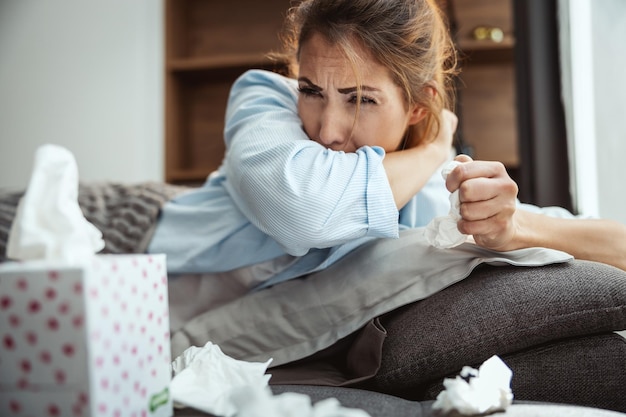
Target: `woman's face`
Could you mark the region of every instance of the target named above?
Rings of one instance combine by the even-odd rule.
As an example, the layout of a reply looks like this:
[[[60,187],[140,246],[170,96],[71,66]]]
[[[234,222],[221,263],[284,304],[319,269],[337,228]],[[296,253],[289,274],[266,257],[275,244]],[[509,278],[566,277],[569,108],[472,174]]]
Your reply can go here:
[[[368,64],[361,68],[362,86],[361,104],[356,125],[354,122],[357,105],[357,82],[350,63],[343,55],[339,47],[330,45],[322,35],[315,34],[301,46],[300,53],[298,82],[300,91],[298,103],[298,111],[305,131],[310,138],[328,148],[339,151],[352,152],[365,145],[382,147],[387,152],[394,152],[401,145],[409,125],[417,123],[422,117],[424,112],[417,105],[410,109],[406,106],[402,91],[393,81],[387,69],[374,60],[368,52],[359,47],[355,50]]]

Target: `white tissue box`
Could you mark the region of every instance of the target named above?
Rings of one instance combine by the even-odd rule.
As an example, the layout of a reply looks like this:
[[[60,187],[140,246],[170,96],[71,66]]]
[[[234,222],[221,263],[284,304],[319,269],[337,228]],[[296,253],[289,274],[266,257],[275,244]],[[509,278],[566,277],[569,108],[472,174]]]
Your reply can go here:
[[[60,262],[35,261],[0,264],[0,416],[26,415],[39,416],[104,416],[169,417],[173,415],[172,403],[169,393],[171,370],[167,281],[165,255],[104,255],[94,257],[83,266],[67,266]]]

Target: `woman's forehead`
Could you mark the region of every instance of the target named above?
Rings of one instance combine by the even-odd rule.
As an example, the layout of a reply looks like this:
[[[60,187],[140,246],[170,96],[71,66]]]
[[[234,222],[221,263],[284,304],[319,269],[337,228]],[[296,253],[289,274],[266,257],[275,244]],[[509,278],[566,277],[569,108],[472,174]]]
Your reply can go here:
[[[367,49],[358,42],[351,41],[349,46],[352,57],[352,61],[348,56],[346,49],[337,43],[332,43],[320,34],[315,33],[301,45],[299,61],[299,76],[312,77],[326,75],[333,75],[352,80],[353,84],[358,80],[385,81],[390,80],[389,71],[377,61]]]

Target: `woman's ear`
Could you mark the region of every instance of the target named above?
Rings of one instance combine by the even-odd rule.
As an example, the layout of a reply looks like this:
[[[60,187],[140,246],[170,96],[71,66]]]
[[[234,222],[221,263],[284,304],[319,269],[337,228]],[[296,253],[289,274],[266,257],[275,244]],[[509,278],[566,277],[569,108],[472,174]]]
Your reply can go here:
[[[429,110],[425,107],[418,104],[416,104],[411,110],[409,117],[409,125],[414,125],[418,123],[424,119],[428,114]],[[424,88],[428,95],[431,99],[435,97],[436,93],[436,89],[431,86],[426,86]]]
[[[410,114],[409,121],[408,125],[414,125],[418,123],[423,120],[426,116],[428,111],[427,109],[421,106],[417,105],[415,105],[412,110]]]

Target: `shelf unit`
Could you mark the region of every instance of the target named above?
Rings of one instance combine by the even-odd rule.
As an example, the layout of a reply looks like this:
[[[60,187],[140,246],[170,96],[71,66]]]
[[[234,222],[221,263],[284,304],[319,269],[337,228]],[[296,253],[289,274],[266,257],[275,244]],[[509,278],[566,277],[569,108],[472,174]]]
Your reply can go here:
[[[239,75],[251,68],[273,68],[273,63],[265,57],[268,52],[276,51],[280,48],[279,35],[285,13],[289,6],[289,0],[242,0],[234,3],[217,0],[165,0],[165,181],[171,183],[200,183],[221,164],[224,151],[223,136],[225,109],[230,87]]]
[[[515,64],[515,40],[513,28],[513,7],[512,0],[452,0],[450,12],[456,35],[456,42],[460,52],[462,69],[457,89],[458,95],[458,110],[462,140],[472,149],[474,159],[502,161],[513,176],[520,166],[520,159],[518,147]]]
[[[226,102],[232,84],[239,75],[251,68],[274,69],[274,64],[265,55],[270,52],[280,50],[279,33],[291,0],[244,0],[234,3],[215,0],[165,0],[165,104],[165,181],[172,183],[200,183],[221,164],[224,152],[223,133]],[[469,145],[477,159],[502,161],[513,176],[520,165],[518,146],[517,112],[515,98],[515,69],[512,0],[439,0],[452,21],[462,59],[462,71],[458,88],[459,129],[464,143]],[[477,39],[475,30],[478,26],[488,33],[495,28],[499,29],[500,39]]]

